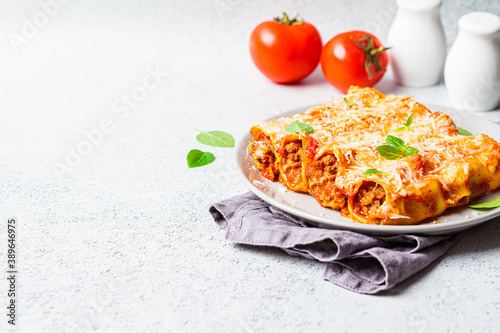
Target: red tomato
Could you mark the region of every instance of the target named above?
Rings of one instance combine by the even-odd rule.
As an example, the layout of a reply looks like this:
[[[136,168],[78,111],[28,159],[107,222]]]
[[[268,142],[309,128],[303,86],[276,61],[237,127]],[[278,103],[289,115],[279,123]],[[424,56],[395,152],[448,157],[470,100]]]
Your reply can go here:
[[[388,63],[387,48],[384,48],[379,40],[372,34],[362,31],[349,31],[335,36],[324,46],[321,55],[321,65],[322,71],[327,81],[339,90],[345,93],[351,85],[355,85],[363,87],[368,87],[372,86],[380,80],[385,73]]]
[[[319,33],[313,25],[296,19],[290,20],[284,12],[284,19],[275,18],[275,21],[267,21],[260,24],[253,30],[250,39],[250,53],[253,61],[258,69],[269,79],[277,83],[286,83],[297,82],[309,75],[318,66],[322,48],[322,41]]]

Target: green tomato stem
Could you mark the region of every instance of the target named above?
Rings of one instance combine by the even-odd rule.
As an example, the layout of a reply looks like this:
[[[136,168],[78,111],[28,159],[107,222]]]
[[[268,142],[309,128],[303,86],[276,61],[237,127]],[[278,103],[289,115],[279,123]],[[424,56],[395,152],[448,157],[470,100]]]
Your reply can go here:
[[[283,16],[281,19],[278,15],[278,17],[273,18],[273,21],[278,23],[283,24],[288,26],[293,25],[300,25],[304,24],[304,20],[302,19],[298,20],[298,13],[297,16],[290,20],[289,16],[285,13],[287,12],[282,12]]]
[[[370,64],[374,65],[376,72],[380,72],[382,70],[379,62],[377,56],[391,48],[389,47],[386,48],[382,46],[378,48],[374,48],[373,40],[368,34],[364,34],[366,35],[360,40],[356,40],[351,36],[350,38],[364,51],[366,55],[365,64],[365,68],[368,74],[370,79],[374,76],[370,68]],[[366,42],[367,45],[362,44]]]

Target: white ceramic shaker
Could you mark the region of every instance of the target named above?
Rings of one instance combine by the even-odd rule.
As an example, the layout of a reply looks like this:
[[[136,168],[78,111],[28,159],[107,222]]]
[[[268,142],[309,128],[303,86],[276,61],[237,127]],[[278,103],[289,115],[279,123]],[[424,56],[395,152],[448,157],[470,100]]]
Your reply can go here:
[[[430,86],[439,83],[443,69],[446,53],[446,41],[440,17],[441,0],[398,0],[398,8],[397,13],[389,32],[387,46],[392,48],[389,51],[390,61],[394,76],[394,80],[401,85],[416,87]]]
[[[459,20],[459,33],[449,52],[445,66],[445,83],[452,105],[456,108],[469,111],[484,111],[494,109],[500,102],[500,17],[491,13],[479,12],[474,12],[462,16]]]

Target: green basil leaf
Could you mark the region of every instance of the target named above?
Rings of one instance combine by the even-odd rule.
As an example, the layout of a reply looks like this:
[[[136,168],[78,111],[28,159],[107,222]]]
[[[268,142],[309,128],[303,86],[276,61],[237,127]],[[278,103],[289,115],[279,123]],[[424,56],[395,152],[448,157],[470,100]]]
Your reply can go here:
[[[367,175],[380,173],[384,173],[384,172],[371,168],[370,168],[366,170],[364,174]]]
[[[397,137],[390,135],[389,134],[386,138],[387,145],[378,146],[377,149],[380,155],[385,158],[390,160],[394,160],[401,157],[406,156],[414,155],[420,152],[415,147],[406,146],[403,140]],[[410,121],[411,123],[411,118]],[[405,126],[406,128],[406,123]]]
[[[313,128],[309,125],[305,123],[296,120],[286,127],[285,131],[289,133],[299,133],[300,131],[304,131],[311,134],[314,132]]]
[[[409,130],[412,123],[413,118],[413,114],[411,114],[407,119],[403,126],[395,130],[395,132],[398,132],[404,130]]]
[[[463,136],[473,136],[471,135],[473,134],[468,131],[462,128],[458,127],[457,127],[459,134]]]
[[[500,197],[489,201],[477,204],[471,205],[469,205],[470,208],[477,209],[492,209],[498,207],[500,207]]]
[[[398,150],[399,151],[403,151],[405,148],[405,144],[403,140],[397,137],[390,135],[389,134],[386,138],[386,141],[388,145]]]
[[[405,148],[404,153],[407,157],[408,156],[414,155],[419,153],[418,149],[409,146]]]
[[[353,105],[357,105],[357,104],[346,99],[348,98],[344,97],[344,101],[347,105],[351,106]]]
[[[378,151],[380,155],[386,159],[391,160],[395,160],[401,157],[400,152],[401,154],[401,151],[395,148],[388,145],[382,145],[377,147],[377,151]]]
[[[195,130],[201,132],[196,138],[200,143],[211,146],[220,147],[234,147],[234,138],[230,134],[220,131],[214,131],[206,132],[195,128]]]
[[[199,150],[195,149],[193,149],[188,153],[187,158],[187,163],[189,168],[201,167],[202,166],[212,163],[214,160],[214,156],[212,153],[208,152],[203,152]]]
[[[405,126],[408,130],[410,126],[411,126],[413,118],[413,114],[411,114],[408,118],[405,124]]]

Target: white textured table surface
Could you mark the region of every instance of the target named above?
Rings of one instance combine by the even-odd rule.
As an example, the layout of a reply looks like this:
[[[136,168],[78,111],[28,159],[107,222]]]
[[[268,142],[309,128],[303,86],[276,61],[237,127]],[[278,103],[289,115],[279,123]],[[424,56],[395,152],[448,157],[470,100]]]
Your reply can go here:
[[[248,1],[234,0],[186,1],[0,1],[0,173],[0,265],[3,274],[0,283],[0,332],[13,330],[7,323],[6,236],[7,219],[14,216],[18,222],[17,331],[22,332],[166,332],[277,332],[326,331],[345,332],[495,332],[500,326],[500,219],[472,228],[450,252],[428,268],[386,294],[375,296],[358,295],[322,280],[324,264],[288,256],[277,250],[252,248],[228,243],[207,212],[210,203],[247,191],[235,176],[231,160],[234,149],[205,147],[196,141],[194,128],[229,131],[236,139],[243,135],[251,125],[293,107],[324,101],[341,95],[323,79],[319,68],[301,84],[277,85],[265,80],[251,63],[247,43],[252,29],[260,22],[278,14],[282,10],[299,14],[316,25],[325,42],[337,33],[353,29],[369,29],[384,41],[396,7],[394,1]],[[500,14],[499,1],[449,1],[444,2],[442,15],[449,46],[456,36],[458,18],[469,11],[480,10]],[[388,75],[376,87],[385,93],[413,95],[418,101],[450,105],[443,85],[419,89],[396,86]],[[187,169],[185,156],[193,148],[212,151],[216,156],[215,162],[203,168]],[[499,110],[480,115],[500,121]]]

